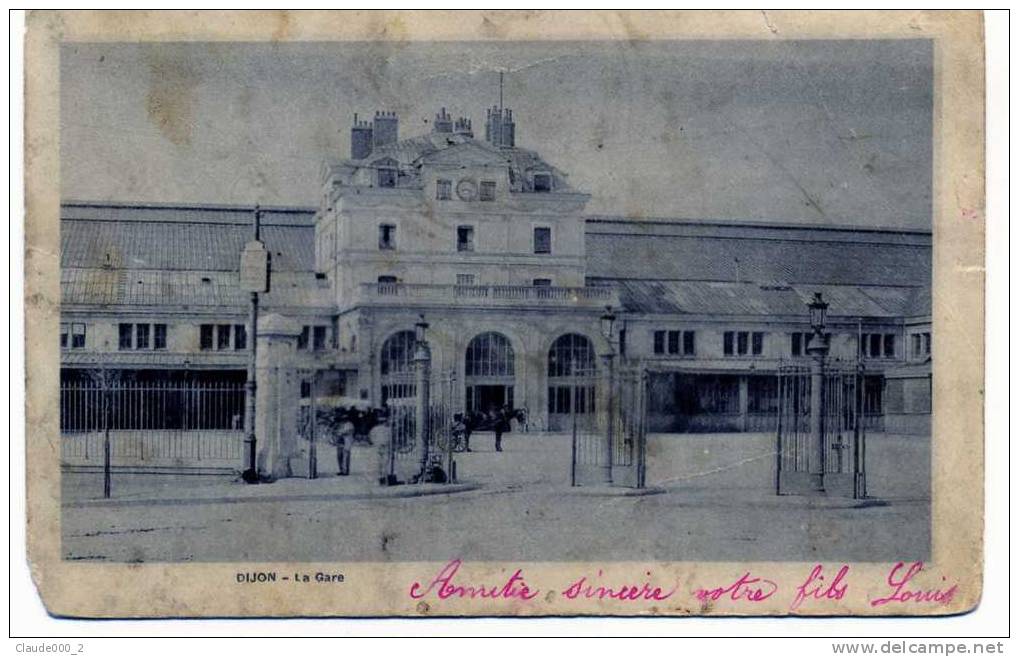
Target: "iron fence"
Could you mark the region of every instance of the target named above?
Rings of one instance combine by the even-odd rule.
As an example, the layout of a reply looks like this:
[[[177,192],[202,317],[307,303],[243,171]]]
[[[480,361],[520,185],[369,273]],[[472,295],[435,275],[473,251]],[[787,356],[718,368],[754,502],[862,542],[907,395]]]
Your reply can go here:
[[[60,390],[61,458],[65,465],[103,465],[106,436],[108,432],[111,466],[234,466],[240,464],[243,448],[244,386],[240,382],[142,381],[120,380],[104,374],[91,380],[61,382]]]

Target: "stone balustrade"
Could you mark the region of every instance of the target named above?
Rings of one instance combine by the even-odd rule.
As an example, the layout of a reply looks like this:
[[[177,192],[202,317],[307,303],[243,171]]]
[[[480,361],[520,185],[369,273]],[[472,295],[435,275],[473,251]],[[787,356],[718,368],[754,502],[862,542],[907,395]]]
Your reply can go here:
[[[370,305],[428,305],[432,304],[495,307],[532,306],[561,308],[570,307],[601,309],[607,306],[618,306],[618,295],[615,289],[608,287],[572,287],[493,285],[472,285],[468,286],[431,284],[378,283],[360,284],[358,302]]]

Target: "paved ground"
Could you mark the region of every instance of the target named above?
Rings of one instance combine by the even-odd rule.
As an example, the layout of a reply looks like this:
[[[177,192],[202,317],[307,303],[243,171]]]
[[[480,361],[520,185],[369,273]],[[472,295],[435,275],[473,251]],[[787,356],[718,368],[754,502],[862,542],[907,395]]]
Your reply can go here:
[[[459,456],[460,476],[481,488],[454,494],[403,498],[358,496],[356,490],[378,491],[364,473],[364,481],[302,480],[253,488],[216,477],[118,476],[114,495],[130,503],[98,507],[86,501],[102,492],[99,474],[65,476],[64,551],[68,559],[125,561],[320,560],[329,561],[446,559],[456,557],[474,560],[590,560],[594,559],[727,560],[892,560],[925,558],[929,552],[929,438],[874,434],[868,444],[870,492],[887,504],[854,509],[852,503],[773,496],[773,437],[762,435],[656,435],[649,438],[647,483],[664,489],[661,494],[638,497],[595,495],[569,488],[570,443],[566,435],[516,434],[506,437],[504,453],[494,453],[490,433],[471,440],[476,452]],[[194,500],[190,504],[142,502],[157,497]],[[357,450],[353,458],[367,460],[368,450]]]

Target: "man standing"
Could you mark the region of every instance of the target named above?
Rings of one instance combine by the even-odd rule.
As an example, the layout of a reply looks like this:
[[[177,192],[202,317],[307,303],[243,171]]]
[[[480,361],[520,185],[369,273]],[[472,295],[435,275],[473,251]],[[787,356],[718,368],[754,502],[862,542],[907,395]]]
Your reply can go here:
[[[504,405],[496,414],[494,426],[495,436],[495,448],[497,452],[502,452],[501,442],[503,433],[511,429],[510,424],[511,410],[508,406]]]

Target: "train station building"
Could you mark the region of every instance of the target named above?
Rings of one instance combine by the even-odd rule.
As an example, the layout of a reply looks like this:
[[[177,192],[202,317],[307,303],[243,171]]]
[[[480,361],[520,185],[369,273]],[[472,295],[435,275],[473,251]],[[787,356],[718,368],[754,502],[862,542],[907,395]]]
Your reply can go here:
[[[438,111],[429,132],[404,138],[394,113],[380,112],[352,124],[350,153],[322,163],[320,196],[305,207],[262,207],[261,236],[271,254],[271,289],[260,299],[263,312],[282,315],[300,326],[294,358],[301,371],[318,372],[330,394],[367,398],[377,405],[392,397],[411,366],[415,323],[425,316],[434,370],[449,373],[466,408],[526,407],[532,428],[563,431],[567,417],[596,413],[595,381],[605,366],[602,357],[611,346],[621,362],[649,371],[649,428],[669,432],[771,431],[778,409],[776,372],[782,364],[806,362],[810,327],[806,303],[819,291],[830,305],[827,326],[833,361],[865,368],[864,409],[869,428],[897,433],[929,434],[931,403],[931,233],[927,231],[802,224],[773,220],[724,221],[693,218],[593,216],[584,209],[595,190],[575,190],[566,174],[540,154],[517,146],[518,128],[511,110],[492,107],[478,136],[470,120]],[[240,252],[251,234],[252,207],[67,201],[61,207],[61,367],[65,383],[101,367],[157,387],[185,379],[212,388],[244,382],[249,347],[248,296],[239,286]],[[237,430],[237,400],[231,396],[214,415],[215,429]],[[599,324],[608,307],[617,318],[613,347],[603,335]]]

